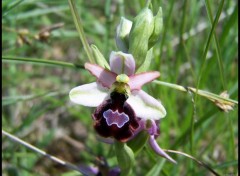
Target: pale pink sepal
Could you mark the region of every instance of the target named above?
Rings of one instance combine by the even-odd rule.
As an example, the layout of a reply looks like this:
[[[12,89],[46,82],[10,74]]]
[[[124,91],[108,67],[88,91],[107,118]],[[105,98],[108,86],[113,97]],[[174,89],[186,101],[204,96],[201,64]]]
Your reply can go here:
[[[129,97],[126,102],[132,107],[135,112],[136,116],[143,119],[148,120],[146,119],[154,120],[158,120],[166,116],[166,111],[161,102],[157,100],[142,90],[138,90],[140,91],[133,91]]]
[[[128,85],[129,85],[131,90],[140,90],[143,85],[147,83],[152,81],[160,76],[160,73],[156,71],[151,71],[153,72],[146,72],[138,74],[131,76],[130,77],[130,81],[129,79]]]
[[[112,51],[110,55],[110,65],[111,71],[112,71],[117,74],[125,74],[129,76],[133,75],[135,72],[135,61],[132,55],[131,54],[127,54],[122,52],[116,52]]]
[[[110,88],[112,84],[116,81],[116,76],[118,75],[101,67],[97,65],[88,63],[85,63],[85,69],[86,69],[93,75],[97,78],[97,80],[101,85],[105,87]]]
[[[173,159],[165,152],[160,148],[154,137],[154,135],[151,135],[149,138],[149,143],[153,150],[159,155],[167,159],[173,163],[176,164],[178,163]]]
[[[107,97],[108,99],[108,90],[102,87],[95,82],[89,84],[85,84],[74,88],[70,91],[69,96],[71,101],[77,104],[90,107],[96,107],[100,105]]]

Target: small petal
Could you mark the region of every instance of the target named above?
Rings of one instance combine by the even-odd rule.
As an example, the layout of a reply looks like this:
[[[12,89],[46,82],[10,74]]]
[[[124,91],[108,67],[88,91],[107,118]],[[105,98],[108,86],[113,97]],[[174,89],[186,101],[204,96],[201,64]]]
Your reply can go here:
[[[94,83],[86,84],[74,88],[70,91],[69,96],[71,101],[77,104],[79,104],[90,107],[96,107],[100,105],[108,96],[108,90],[102,87],[95,82]]]
[[[155,79],[160,76],[160,73],[156,71],[151,71],[153,72],[146,72],[138,74],[131,76],[130,77],[130,81],[129,79],[128,85],[129,85],[131,90],[140,90],[143,85],[154,80]]]
[[[138,91],[133,91],[131,95],[129,97],[126,102],[132,107],[135,112],[137,117],[147,120],[147,119],[154,120],[158,120],[163,117],[166,116],[166,111],[161,102],[157,100],[142,90]]]
[[[120,74],[125,74],[129,76],[133,75],[135,72],[135,61],[132,55],[131,54],[127,54],[122,52],[116,52],[112,51],[110,55],[110,65],[111,71],[112,71],[119,75]]]
[[[151,135],[149,139],[149,143],[152,148],[156,153],[172,162],[176,164],[176,161],[173,159],[166,153],[160,148],[155,139],[153,135]]]
[[[91,74],[95,76],[100,84],[105,87],[110,88],[112,84],[116,81],[116,76],[118,76],[114,73],[103,68],[99,66],[94,64],[86,63],[85,65],[85,69],[87,69]]]

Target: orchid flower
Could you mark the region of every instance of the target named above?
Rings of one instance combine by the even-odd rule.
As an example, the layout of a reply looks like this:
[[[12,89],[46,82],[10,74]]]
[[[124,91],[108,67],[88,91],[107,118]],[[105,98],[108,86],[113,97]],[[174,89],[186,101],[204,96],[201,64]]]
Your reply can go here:
[[[156,153],[175,163],[176,162],[160,148],[155,140],[158,135],[159,128],[158,128],[157,124],[160,119],[166,116],[166,111],[161,102],[151,96],[141,89],[143,85],[152,81],[160,76],[160,73],[156,71],[146,72],[135,74],[135,61],[132,55],[126,53],[113,51],[110,55],[110,70],[106,69],[94,64],[86,63],[85,67],[91,74],[97,78],[97,81],[92,83],[87,84],[76,87],[71,90],[69,95],[72,102],[89,107],[97,107],[95,111],[92,115],[94,122],[94,127],[100,136],[107,138],[111,137],[121,142],[126,142],[134,138],[141,130],[147,130],[150,136],[149,139],[149,143]],[[147,125],[150,120],[151,126]]]

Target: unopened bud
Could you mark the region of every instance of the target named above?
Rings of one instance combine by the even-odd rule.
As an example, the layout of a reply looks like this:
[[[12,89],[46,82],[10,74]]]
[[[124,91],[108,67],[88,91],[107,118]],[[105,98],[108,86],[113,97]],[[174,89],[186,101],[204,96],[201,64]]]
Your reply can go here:
[[[123,17],[122,16],[119,24],[117,27],[116,36],[115,35],[116,43],[116,44],[119,50],[125,52],[127,52],[129,47],[129,35],[132,25],[132,21],[129,20]]]
[[[131,53],[134,57],[135,58],[137,63],[137,68],[144,61],[149,47],[148,46],[148,41],[154,29],[154,20],[153,15],[151,10],[147,8],[144,8],[134,19],[132,28],[130,32],[129,39],[129,53]]]
[[[158,40],[160,36],[161,30],[162,32],[163,25],[162,10],[162,9],[160,6],[158,12],[154,18],[154,29],[152,34],[149,40],[149,44],[148,42],[149,46],[148,44],[149,49],[153,47],[156,43]]]

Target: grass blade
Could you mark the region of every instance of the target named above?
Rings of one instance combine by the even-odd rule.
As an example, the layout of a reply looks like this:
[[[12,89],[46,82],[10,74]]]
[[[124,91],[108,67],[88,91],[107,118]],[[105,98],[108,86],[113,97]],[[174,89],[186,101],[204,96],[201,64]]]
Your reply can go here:
[[[226,86],[225,82],[224,73],[222,58],[222,54],[221,54],[219,42],[217,38],[216,32],[214,30],[213,38],[214,36],[214,41],[216,49],[217,58],[219,67],[220,76],[222,83],[223,89],[226,90]],[[210,19],[211,24],[213,25],[213,17],[211,7],[209,1],[210,0],[205,0],[206,7],[208,14],[208,15]]]
[[[30,62],[34,63],[50,65],[57,66],[79,69],[83,69],[85,68],[81,65],[79,65],[71,63],[60,61],[53,60],[41,59],[31,58],[27,58],[12,56],[2,56],[2,60],[9,61],[15,61],[26,62]]]
[[[77,12],[76,6],[75,5],[74,0],[68,0],[70,8],[73,18],[75,24],[81,40],[87,55],[89,60],[91,63],[95,63],[93,56],[91,52],[91,49],[84,34],[83,26],[82,25],[81,20]]]
[[[23,145],[31,150],[40,154],[55,162],[57,162],[57,163],[62,165],[70,169],[75,170],[79,172],[84,174],[84,171],[78,167],[70,163],[64,161],[56,157],[46,153],[47,152],[43,151],[40,149],[20,139],[3,130],[2,129],[2,134],[6,136],[15,142],[19,143]]]
[[[166,152],[173,153],[177,154],[182,155],[191,159],[198,163],[198,164],[202,166],[208,170],[213,174],[217,176],[220,176],[220,174],[219,174],[215,171],[209,166],[203,162],[197,159],[190,155],[179,151],[169,150],[163,150]]]

